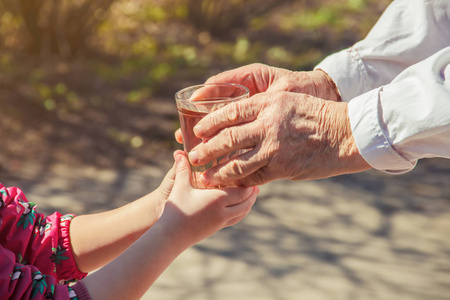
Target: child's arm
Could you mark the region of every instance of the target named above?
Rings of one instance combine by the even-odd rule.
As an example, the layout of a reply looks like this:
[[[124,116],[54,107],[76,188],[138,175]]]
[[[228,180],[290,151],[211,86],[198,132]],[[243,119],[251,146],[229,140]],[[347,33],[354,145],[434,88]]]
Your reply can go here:
[[[103,268],[82,280],[93,299],[139,299],[173,260],[187,248],[218,231],[224,227],[232,225],[240,221],[250,210],[256,199],[258,188],[237,188],[218,190],[203,190],[193,189],[189,182],[189,165],[184,155],[177,155],[177,171],[175,185],[170,195],[160,220],[145,233],[142,237],[115,260]]]
[[[117,209],[103,213],[73,217],[75,215],[62,215],[57,212],[46,217],[36,211],[36,205],[28,200],[21,190],[13,187],[7,188],[0,184],[0,223],[1,227],[0,236],[1,245],[16,255],[16,261],[20,264],[30,264],[36,267],[44,274],[51,275],[60,280],[67,280],[80,279],[86,275],[85,273],[101,267],[116,257],[136,240],[152,225],[158,220],[162,213],[163,208],[174,183],[175,172],[173,167],[167,174],[159,187],[151,193],[129,204]]]
[[[161,215],[168,196],[172,188],[175,176],[174,167],[167,174],[160,186],[153,192],[131,203],[117,209],[101,213],[95,214],[78,216],[73,219],[70,226],[70,233],[71,245],[75,260],[80,271],[87,272],[94,270],[106,264],[115,258],[126,249],[134,242],[149,228],[158,220]]]
[[[51,217],[45,218],[34,211],[34,204],[28,202],[22,192],[15,188],[7,189],[0,185],[0,207],[2,214],[2,229],[0,233],[0,283],[0,295],[9,298],[25,298],[42,299],[51,298],[64,300],[75,297],[79,299],[90,299],[85,287],[86,285],[94,299],[139,299],[171,262],[185,249],[222,228],[237,223],[248,213],[256,198],[258,188],[240,188],[220,190],[196,190],[191,187],[189,181],[189,166],[186,159],[183,155],[178,166],[177,179],[168,201],[161,219],[134,244],[113,262],[71,287],[57,283],[62,276],[66,279],[70,276],[81,277],[85,275],[76,271],[74,267],[63,267],[63,274],[53,274],[61,263],[75,266],[68,246],[60,247],[60,242],[64,243],[70,239],[46,234],[48,230],[67,231],[72,216],[62,217],[57,214]],[[161,192],[167,193],[172,185],[171,181],[163,183]],[[39,247],[38,255],[30,250],[39,246],[35,241],[46,242],[45,247]],[[33,238],[31,244],[26,243],[28,235],[35,235],[41,238]],[[37,265],[47,271],[42,272]],[[122,237],[126,235],[121,231]],[[129,208],[131,213],[134,208]]]

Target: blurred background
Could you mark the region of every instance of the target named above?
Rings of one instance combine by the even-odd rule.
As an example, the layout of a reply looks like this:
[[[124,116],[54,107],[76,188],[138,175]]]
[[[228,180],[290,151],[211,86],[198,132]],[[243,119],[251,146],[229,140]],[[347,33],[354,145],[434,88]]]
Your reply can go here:
[[[349,46],[364,37],[391,1],[385,0],[146,0],[46,0],[0,0],[0,179],[4,184],[20,186],[42,212],[92,213],[117,207],[135,199],[155,188],[172,164],[172,151],[181,148],[172,137],[179,124],[173,96],[176,91],[189,85],[201,83],[218,72],[255,62],[296,70],[310,70],[326,56]],[[450,205],[450,163],[446,160],[433,159],[420,162],[414,171],[402,176],[392,176],[373,171],[308,182],[278,181],[262,186],[260,198],[251,214],[237,226],[226,229],[183,254],[167,271],[147,294],[146,299],[265,299],[450,299]]]

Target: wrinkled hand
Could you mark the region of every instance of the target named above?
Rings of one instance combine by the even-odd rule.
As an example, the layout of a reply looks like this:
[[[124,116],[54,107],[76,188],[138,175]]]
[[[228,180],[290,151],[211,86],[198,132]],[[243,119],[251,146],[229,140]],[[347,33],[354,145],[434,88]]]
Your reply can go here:
[[[250,91],[250,96],[263,92],[270,92],[283,91],[308,94],[320,98],[327,100],[340,101],[340,96],[334,83],[330,77],[322,70],[317,70],[306,72],[298,72],[280,68],[273,67],[259,63],[255,63],[224,72],[211,77],[205,83],[212,83],[223,82],[240,84],[246,86]]]
[[[317,70],[306,72],[298,72],[257,63],[255,63],[224,72],[209,78],[205,83],[218,83],[223,82],[240,84],[246,86],[250,91],[250,96],[264,92],[273,92],[282,91],[300,93],[311,95],[318,98],[335,101],[340,101],[340,96],[336,86],[332,79],[322,70]],[[180,144],[182,140],[181,130],[176,130],[175,137]]]
[[[248,214],[256,199],[259,189],[258,187],[244,188],[244,187],[220,189],[196,189],[191,186],[189,177],[190,173],[189,162],[182,151],[176,151],[175,156],[177,161],[176,166],[176,174],[175,183],[167,202],[162,216],[159,222],[166,224],[179,239],[183,239],[181,242],[188,246],[192,245],[215,233],[217,231],[225,227],[234,225],[240,221]]]
[[[198,165],[206,163],[215,158],[239,149],[251,149],[250,151],[204,172],[200,179],[204,185],[213,186],[220,184],[227,185],[248,186],[259,185],[278,179],[302,180],[322,178],[365,170],[370,167],[360,155],[353,139],[347,113],[347,103],[327,101],[303,94],[288,92],[269,92],[257,94],[247,99],[227,105],[223,108],[208,115],[200,121],[194,129],[195,134],[205,140],[189,153],[191,164]]]

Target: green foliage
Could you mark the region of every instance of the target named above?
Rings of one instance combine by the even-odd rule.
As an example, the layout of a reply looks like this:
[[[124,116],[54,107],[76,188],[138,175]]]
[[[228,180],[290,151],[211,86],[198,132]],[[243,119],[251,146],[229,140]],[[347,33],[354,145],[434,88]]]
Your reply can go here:
[[[156,81],[158,82],[162,82],[168,78],[171,74],[172,70],[172,66],[166,62],[162,62],[155,65],[154,65],[149,73],[151,79]],[[195,60],[195,52],[191,52],[194,58]]]
[[[374,0],[302,1],[266,1],[220,0],[184,0],[146,1],[104,0],[94,3],[83,0],[76,2],[48,2],[37,0],[30,0],[33,7],[37,7],[40,18],[54,18],[58,14],[57,22],[53,24],[49,21],[32,24],[35,28],[29,28],[29,16],[10,0],[0,0],[3,6],[7,8],[0,16],[0,42],[0,47],[13,49],[21,47],[14,38],[8,38],[22,32],[25,27],[30,34],[33,29],[43,33],[58,29],[54,43],[58,45],[57,54],[72,47],[67,45],[69,37],[64,35],[85,23],[89,25],[80,41],[83,45],[114,58],[113,60],[91,59],[86,66],[91,74],[107,84],[125,83],[126,89],[121,95],[123,101],[131,104],[140,103],[159,92],[161,86],[174,80],[185,80],[202,81],[210,74],[212,69],[222,69],[254,62],[261,62],[287,68],[310,68],[333,50],[339,50],[341,37],[355,36],[355,41],[366,33],[375,20],[376,14],[370,22]],[[34,87],[38,99],[47,110],[57,110],[59,106],[71,110],[78,110],[95,97],[79,97],[80,91],[71,89],[67,82],[52,80],[49,70],[37,67],[29,71],[28,80]],[[0,66],[3,72],[14,74],[18,72],[11,52],[0,53]],[[70,20],[77,24],[70,28],[60,29]],[[86,16],[79,19],[72,19],[84,10]],[[238,35],[233,34],[235,28],[241,28]],[[42,45],[40,51],[51,47]],[[75,47],[69,53],[76,53]]]
[[[294,1],[292,0],[268,0],[264,1],[252,0],[232,0],[179,0],[186,3],[188,11],[188,18],[191,23],[199,29],[208,31],[213,34],[219,36],[227,36],[232,29],[246,27],[253,18],[266,15],[271,12],[271,10],[282,5]]]
[[[90,142],[79,139],[83,147],[90,146],[96,160],[110,159],[113,163],[128,161],[130,157],[125,158],[127,151],[133,151],[133,161],[148,156],[159,147],[174,148],[172,131],[179,127],[175,110],[168,113],[159,113],[158,100],[173,101],[173,92],[189,84],[199,83],[219,72],[253,62],[259,62],[295,70],[309,70],[328,54],[339,50],[364,37],[390,0],[271,0],[267,1],[245,0],[112,0],[86,1],[0,0],[0,110],[9,112],[0,121],[1,128],[8,128],[18,136],[28,120],[32,125],[34,134],[23,135],[35,144],[34,132],[41,130],[49,133],[50,139],[40,139],[43,144],[53,142],[55,136],[63,136],[68,145],[77,142],[65,138],[95,133]],[[168,138],[152,127],[155,110],[162,116],[175,115],[168,126]],[[147,140],[164,139],[157,147]],[[50,126],[43,126],[49,120],[58,120]],[[29,3],[27,8],[20,10],[22,3]],[[61,124],[70,124],[63,131]],[[17,148],[26,149],[21,143]],[[70,159],[80,155],[78,151]]]
[[[162,22],[166,20],[168,16],[168,12],[162,7],[158,6],[147,6],[149,7],[145,7],[138,12],[137,14],[137,18],[138,20],[147,21]]]
[[[153,57],[157,55],[158,49],[158,44],[156,40],[153,37],[149,36],[145,36],[131,45],[131,53],[134,55],[144,55],[149,57]]]
[[[363,9],[367,4],[366,1],[362,0],[348,0],[348,4],[347,4],[349,8],[355,11],[359,11]]]
[[[244,62],[246,57],[249,50],[250,44],[249,40],[245,37],[239,37],[236,41],[233,55],[234,59],[238,62]]]
[[[321,27],[328,24],[329,25],[334,26],[338,23],[339,19],[339,12],[332,9],[328,7],[322,7],[317,10],[312,12],[301,15],[297,20],[299,20],[298,25],[306,29],[312,30],[316,30]]]
[[[349,0],[345,1],[335,1],[328,3],[325,5],[317,5],[305,8],[299,11],[295,11],[285,15],[279,24],[284,31],[291,32],[297,29],[301,29],[311,31],[319,30],[325,28],[329,28],[339,33],[349,29],[354,24],[356,20],[361,21],[360,14],[368,8],[367,14],[369,13],[372,0]],[[364,31],[368,30],[365,23],[358,26],[362,27]],[[374,20],[372,20],[370,26],[372,26]]]
[[[2,6],[0,4],[0,48],[3,47],[18,46],[19,41],[17,37],[17,33],[21,31],[20,30],[22,26],[22,20],[9,11],[7,10],[1,10]]]
[[[32,98],[38,103],[43,106],[45,110],[49,111],[68,112],[66,111],[80,112],[83,108],[83,102],[80,98],[75,91],[69,89],[69,88],[66,84],[62,82],[58,82],[53,85],[47,84],[44,77],[42,77],[41,72],[35,72],[34,76],[32,80],[33,89]]]
[[[0,69],[4,72],[5,72],[9,73],[13,68],[13,63],[12,59],[13,59],[11,55],[7,53],[0,53]]]
[[[54,55],[70,57],[86,49],[86,41],[95,31],[99,23],[103,21],[106,17],[110,6],[116,0],[104,0],[92,1],[84,0],[76,1],[64,0],[54,1],[32,0],[24,1],[4,0],[0,0],[0,8],[3,8],[5,12],[1,17],[2,25],[6,24],[6,29],[0,32],[2,35],[13,27],[18,34],[19,32],[21,42],[15,42],[14,45],[18,48],[24,47],[29,53],[43,55]]]
[[[140,88],[142,89],[138,89],[130,91],[127,95],[127,102],[132,103],[140,103],[144,100],[148,99],[148,98],[151,94],[151,89],[149,88]]]

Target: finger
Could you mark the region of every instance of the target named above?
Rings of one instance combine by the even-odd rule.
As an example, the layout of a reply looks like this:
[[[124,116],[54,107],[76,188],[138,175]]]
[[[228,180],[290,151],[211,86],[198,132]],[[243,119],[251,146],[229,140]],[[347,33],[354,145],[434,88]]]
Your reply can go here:
[[[242,220],[250,211],[252,207],[256,201],[257,196],[259,192],[259,188],[257,187],[253,187],[252,190],[253,191],[251,195],[246,199],[242,202],[233,206],[227,207],[227,214],[229,214],[230,218],[226,224],[226,226],[230,226],[235,224]]]
[[[175,179],[174,188],[181,189],[181,190],[185,189],[192,188],[190,182],[190,166],[188,161],[183,151],[179,150],[178,150],[174,153],[176,164],[176,175]]]
[[[164,183],[167,180],[172,180],[172,182],[175,178],[176,170],[176,164],[175,161],[171,168],[167,173],[164,178],[163,181]]]
[[[221,93],[221,89],[216,87],[212,85],[206,85],[194,91],[189,100],[197,101],[200,100],[216,100],[220,97]]]
[[[263,185],[269,182],[273,181],[277,179],[281,179],[283,177],[277,176],[273,176],[273,174],[266,172],[265,172],[261,169],[260,169],[249,175],[235,181],[234,185],[239,186],[246,186]]]
[[[236,100],[243,98],[247,98],[249,95],[249,91],[246,87],[232,83],[222,82],[218,82],[216,83],[206,83],[201,87],[195,90],[190,97],[189,100],[196,101],[201,100],[205,101],[206,100],[210,101],[221,100],[232,98]]]
[[[181,144],[183,144],[183,141],[182,132],[180,128],[176,130],[174,135],[177,142]]]
[[[215,134],[224,128],[248,122],[254,121],[260,111],[263,104],[260,98],[265,97],[260,94],[237,102],[233,102],[207,115],[197,123],[193,129],[195,134],[200,138],[206,138]]]
[[[177,156],[181,155],[185,156],[184,151],[180,150],[175,150],[173,154],[173,157],[175,161],[177,160]]]
[[[171,168],[167,173],[161,183],[159,187],[159,189],[162,193],[166,200],[169,195],[173,187],[175,179],[175,173],[176,175],[175,169],[176,171],[176,166],[175,161],[173,165]]]
[[[233,201],[234,203],[227,206],[228,207],[232,207],[243,203],[249,201],[251,202],[253,198],[257,199],[256,198],[260,191],[259,186],[253,186],[249,187],[239,187],[234,189],[245,189],[245,193],[243,197],[241,197],[239,201]]]
[[[289,82],[282,80],[278,80],[272,84],[268,87],[267,92],[271,92],[286,91],[290,91],[291,89],[289,85]]]
[[[189,161],[194,165],[200,165],[208,163],[217,159],[219,163],[222,157],[227,157],[234,152],[246,149],[253,149],[259,144],[262,139],[262,134],[260,126],[257,123],[253,122],[226,128],[221,131],[216,135],[209,139],[204,140],[192,149],[189,153]]]
[[[218,185],[231,186],[251,186],[265,183],[260,175],[263,172],[257,172],[261,169],[267,166],[270,160],[259,155],[258,156],[259,148],[258,147],[227,161],[209,169],[202,173],[199,179],[202,185],[209,187],[213,187]],[[247,181],[243,179],[253,174],[259,174],[252,177],[252,181]]]
[[[228,197],[226,198],[226,202],[224,203],[226,207],[236,205],[245,201],[252,195],[254,191],[254,187],[235,187],[231,188],[224,188],[220,190],[222,190],[226,193],[227,193]]]
[[[225,223],[224,228],[227,227],[233,226],[240,222],[241,221],[246,217],[248,213],[244,214],[243,214],[237,217],[233,218],[229,220]]]
[[[257,63],[259,64],[252,64],[227,71],[218,74],[209,78],[205,83],[218,83],[223,82],[240,84],[246,86],[250,91],[250,96],[253,96],[255,94],[266,91],[269,86],[270,80],[270,67],[266,65]]]

